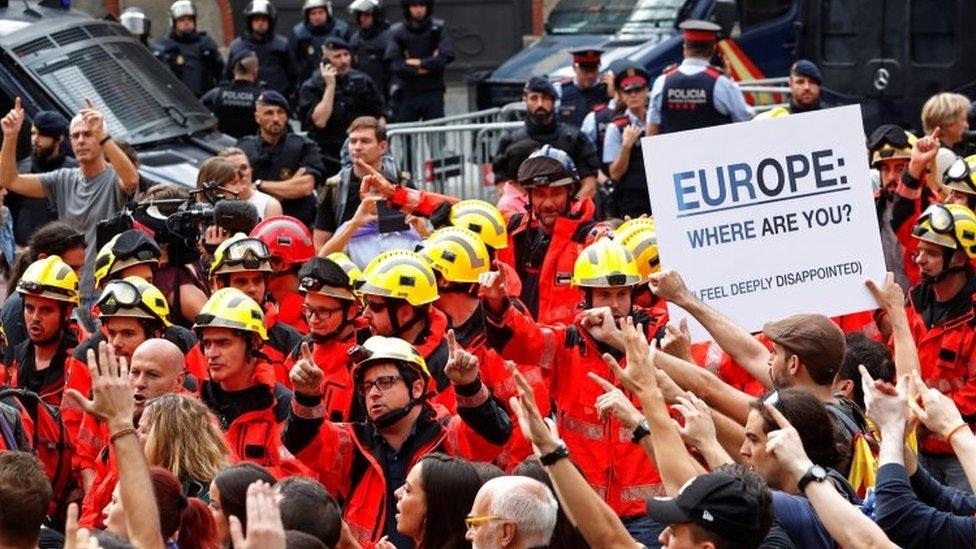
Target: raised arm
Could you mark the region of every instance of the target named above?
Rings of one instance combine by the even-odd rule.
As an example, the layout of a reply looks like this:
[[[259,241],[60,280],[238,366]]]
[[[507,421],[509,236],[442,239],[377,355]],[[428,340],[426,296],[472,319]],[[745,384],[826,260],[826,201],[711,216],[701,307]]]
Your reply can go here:
[[[6,189],[28,197],[39,198],[44,198],[45,194],[41,181],[40,176],[31,174],[19,174],[17,167],[17,143],[24,119],[24,114],[20,98],[16,97],[14,107],[0,122],[3,134],[3,143],[0,152],[0,184]]]
[[[761,382],[768,388],[772,388],[772,381],[769,375],[768,362],[769,350],[750,334],[729,319],[694,296],[685,284],[679,273],[671,268],[651,275],[650,287],[654,294],[686,310],[708,331],[723,350],[727,353],[753,377]]]
[[[87,107],[80,110],[79,114],[82,116],[82,120],[102,147],[103,153],[115,170],[121,189],[126,196],[132,196],[138,188],[139,176],[137,169],[130,159],[105,131],[103,114],[96,109],[92,99],[86,98]]]

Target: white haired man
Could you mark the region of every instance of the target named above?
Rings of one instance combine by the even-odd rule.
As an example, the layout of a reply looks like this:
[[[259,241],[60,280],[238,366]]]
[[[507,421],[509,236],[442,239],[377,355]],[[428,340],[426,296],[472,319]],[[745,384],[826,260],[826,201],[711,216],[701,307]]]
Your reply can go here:
[[[535,479],[517,476],[501,476],[486,482],[477,493],[471,512],[466,521],[468,529],[466,536],[474,549],[498,548],[515,549],[528,549],[548,546],[557,520],[558,505],[550,489]]]

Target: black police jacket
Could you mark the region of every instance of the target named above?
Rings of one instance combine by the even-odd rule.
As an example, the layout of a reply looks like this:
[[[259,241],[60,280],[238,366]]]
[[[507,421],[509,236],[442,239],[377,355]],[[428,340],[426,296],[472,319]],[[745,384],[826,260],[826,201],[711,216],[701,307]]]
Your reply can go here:
[[[581,89],[571,80],[562,84],[559,113],[560,121],[580,129],[586,115],[600,105],[605,105],[609,100],[606,85],[601,82],[589,89]]]
[[[162,62],[198,97],[215,86],[220,79],[225,67],[216,42],[204,32],[194,32],[183,36],[174,31],[158,39],[154,45],[154,55]]]
[[[600,159],[598,158],[596,148],[589,138],[578,129],[563,123],[553,123],[545,125],[534,125],[527,119],[525,126],[515,130],[504,136],[500,142],[497,154],[501,154],[512,144],[524,139],[533,139],[541,145],[549,145],[564,151],[571,157],[580,177],[595,176],[601,167]]]
[[[232,59],[246,51],[254,51],[259,61],[259,80],[263,81],[270,88],[280,92],[288,98],[294,90],[297,83],[297,70],[295,61],[288,46],[288,40],[283,36],[275,34],[258,38],[249,33],[245,32],[231,43],[229,57]],[[225,73],[225,80],[230,82],[233,78],[229,65]]]
[[[307,131],[308,137],[318,143],[324,155],[334,161],[339,162],[340,149],[346,137],[346,130],[355,118],[362,116],[381,117],[383,110],[383,102],[381,94],[371,79],[366,74],[351,68],[347,74],[337,78],[332,113],[324,128],[317,128],[312,119],[312,112],[321,100],[325,91],[325,79],[317,72],[302,84],[299,94],[299,114],[303,129]]]
[[[256,100],[265,87],[262,83],[238,79],[230,83],[226,83],[209,91],[201,98],[201,102],[212,111],[218,120],[218,127],[221,132],[237,138],[255,134],[259,128],[254,116]]]
[[[453,45],[442,20],[431,19],[418,28],[401,22],[393,25],[390,30],[390,41],[383,57],[390,65],[392,72],[397,78],[403,95],[415,95],[426,92],[445,89],[443,75],[446,65],[454,60],[455,56]],[[421,59],[421,68],[412,67],[405,62],[410,58]]]
[[[291,179],[300,167],[315,178],[315,186],[321,186],[324,180],[324,167],[319,147],[307,137],[292,133],[286,133],[275,146],[265,142],[258,134],[246,136],[237,141],[237,146],[244,151],[252,167],[252,180],[281,181]],[[314,221],[316,204],[314,194],[302,198],[281,200],[283,213],[297,218],[310,227]]]
[[[289,40],[289,47],[296,62],[298,83],[302,82],[313,75],[321,61],[322,55],[322,47],[328,38],[336,37],[348,42],[351,37],[351,30],[346,22],[330,16],[326,24],[317,26],[311,26],[305,21],[297,23],[292,30],[292,36]]]
[[[389,91],[389,83],[391,74],[389,65],[384,58],[385,51],[389,44],[391,37],[388,23],[382,21],[368,29],[362,29],[353,34],[350,43],[353,60],[353,68],[363,72],[369,76],[376,85],[385,100]]]

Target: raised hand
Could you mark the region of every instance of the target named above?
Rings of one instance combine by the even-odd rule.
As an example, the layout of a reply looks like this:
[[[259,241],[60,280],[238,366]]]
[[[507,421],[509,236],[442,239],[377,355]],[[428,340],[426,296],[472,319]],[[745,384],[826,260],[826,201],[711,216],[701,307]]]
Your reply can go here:
[[[622,138],[622,142],[623,146],[627,147],[631,147],[635,144],[638,139],[640,135],[641,129],[633,124],[629,124],[623,129]]]
[[[580,320],[580,324],[592,337],[617,349],[623,349],[622,334],[609,307],[600,307],[586,310]]]
[[[85,98],[87,107],[80,110],[82,120],[95,138],[100,141],[104,135],[104,117],[102,113],[96,109],[94,102],[89,98]]]
[[[621,330],[626,353],[626,368],[620,366],[614,357],[609,354],[604,354],[603,358],[615,376],[620,381],[624,388],[638,395],[644,394],[649,395],[660,392],[658,388],[655,373],[654,358],[657,351],[655,339],[649,346],[643,334],[643,328],[641,324],[634,325],[633,320],[628,316]]]
[[[687,319],[682,319],[677,327],[672,323],[666,324],[666,332],[661,345],[661,350],[669,355],[676,357],[685,361],[695,363],[691,351],[691,338],[688,326]]]
[[[229,517],[229,527],[234,549],[282,549],[286,548],[285,537],[285,532],[280,514],[279,501],[272,486],[262,481],[257,481],[248,486],[246,500],[247,527],[245,536],[240,519],[233,515]]]
[[[16,97],[14,107],[0,121],[0,127],[2,127],[2,131],[5,138],[10,137],[16,139],[22,127],[24,119],[24,113],[20,97]]]
[[[391,198],[396,190],[396,186],[391,182],[380,172],[360,158],[355,161],[357,166],[368,173],[362,179],[360,190],[361,194],[364,194],[373,191],[377,192],[387,198]]]
[[[786,471],[790,472],[796,483],[813,464],[805,452],[798,433],[785,416],[772,405],[765,403],[765,409],[774,419],[779,429],[767,433],[766,453],[774,457]]]
[[[506,270],[497,259],[493,264],[493,270],[486,273],[482,273],[479,277],[479,296],[484,302],[489,311],[497,314],[503,312],[504,306],[508,302],[507,275]]]
[[[675,269],[666,269],[650,275],[649,280],[649,286],[654,295],[680,306],[684,302],[692,297],[690,290],[687,287],[680,274]]]
[[[887,272],[883,287],[878,287],[877,283],[869,279],[865,283],[871,293],[874,297],[879,307],[889,312],[896,310],[903,310],[905,306],[905,299],[904,292],[900,286],[894,282],[894,278],[893,273]]]
[[[921,407],[914,399],[908,399],[908,404],[917,418],[931,431],[947,440],[957,429],[968,428],[953,400],[936,389],[927,387],[918,371],[912,371],[910,382],[913,387],[913,394],[917,393],[922,399]]]
[[[932,133],[916,141],[912,149],[908,168],[912,176],[917,179],[921,177],[927,167],[936,157],[941,146],[941,128],[937,127]]]
[[[295,393],[311,396],[319,396],[323,394],[322,389],[322,383],[324,379],[324,374],[314,361],[311,350],[307,342],[302,342],[300,348],[301,358],[293,365],[289,374]]]
[[[518,396],[514,396],[509,399],[510,407],[516,415],[522,433],[533,445],[540,456],[555,450],[559,443],[558,437],[550,425],[543,418],[537,406],[533,390],[523,375],[515,367],[511,367],[510,371],[516,383]]]
[[[906,398],[898,393],[894,387],[884,381],[875,381],[863,365],[858,365],[862,378],[862,388],[864,396],[866,414],[878,427],[883,432],[887,429],[904,429],[909,416],[909,408]]]
[[[93,349],[87,350],[87,361],[92,380],[93,399],[89,399],[73,388],[66,389],[65,396],[75,401],[79,407],[107,423],[111,432],[133,427],[134,407],[133,389],[129,376],[129,370],[126,357],[116,357],[112,346],[103,341],[98,344],[98,360]]]
[[[453,330],[448,330],[447,334],[448,350],[449,353],[448,360],[445,366],[445,373],[454,385],[468,385],[478,380],[480,371],[478,360],[476,356],[466,351],[457,341]]]
[[[596,399],[595,405],[600,417],[605,420],[608,414],[614,415],[624,427],[630,430],[634,430],[643,418],[643,414],[636,408],[622,390],[593,372],[587,372],[588,377],[606,391]]]
[[[320,73],[324,80],[327,88],[335,88],[336,81],[337,77],[337,72],[334,66],[325,62],[320,65]]]
[[[678,424],[678,430],[686,444],[692,445],[700,449],[705,445],[716,439],[716,430],[708,404],[690,392],[678,396],[673,408],[681,414],[684,419],[684,425]]]

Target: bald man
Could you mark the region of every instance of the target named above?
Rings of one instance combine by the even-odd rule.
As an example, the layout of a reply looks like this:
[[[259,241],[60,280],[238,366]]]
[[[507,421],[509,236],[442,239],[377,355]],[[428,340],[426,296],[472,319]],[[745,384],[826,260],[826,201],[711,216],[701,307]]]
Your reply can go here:
[[[165,394],[181,392],[185,378],[184,367],[184,355],[175,344],[167,340],[159,338],[152,338],[145,341],[138,346],[132,354],[130,368],[130,378],[133,384],[135,405],[135,422],[137,423],[147,402]]]
[[[535,479],[518,476],[503,476],[489,480],[479,490],[473,503],[470,515],[474,522],[467,531],[466,539],[472,542],[473,549],[503,548],[508,549],[523,549],[548,546],[556,523],[558,505],[550,489]]]

